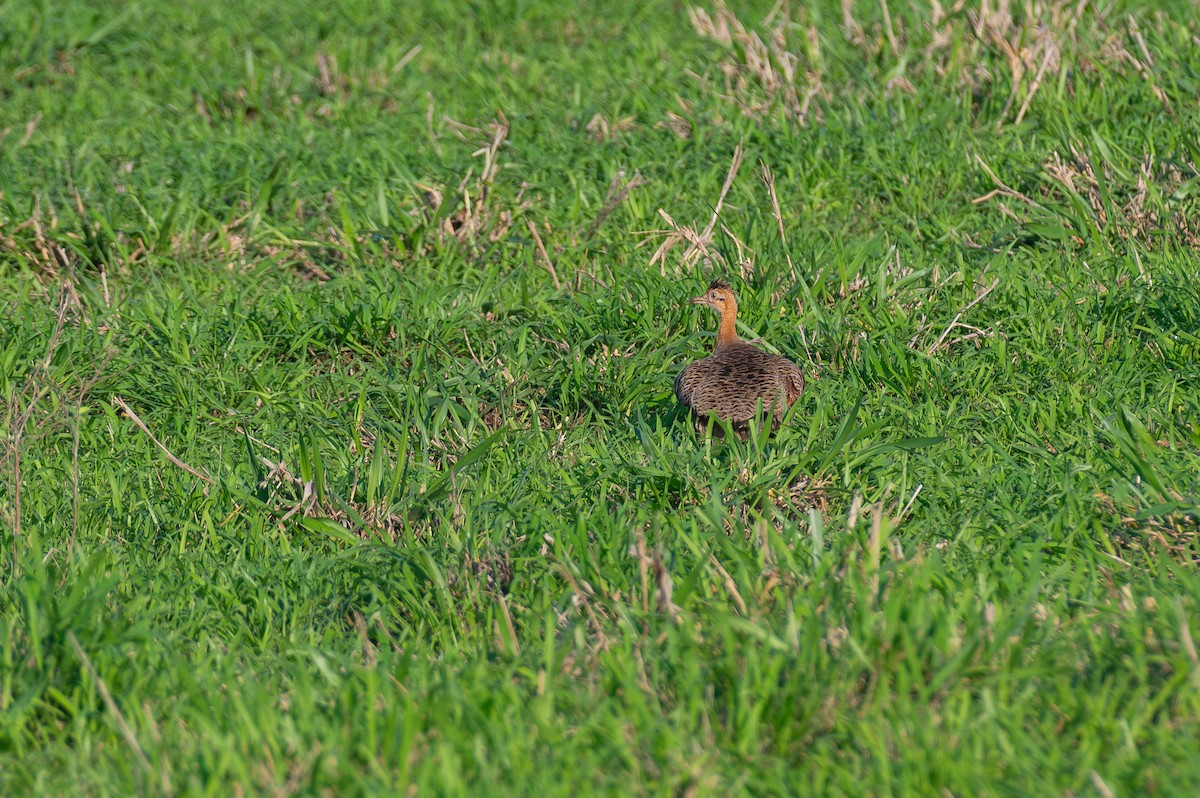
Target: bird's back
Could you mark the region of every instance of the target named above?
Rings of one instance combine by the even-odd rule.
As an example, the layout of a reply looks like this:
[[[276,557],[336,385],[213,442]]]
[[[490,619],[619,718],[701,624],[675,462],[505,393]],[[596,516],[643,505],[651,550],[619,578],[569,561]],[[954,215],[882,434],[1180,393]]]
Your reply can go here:
[[[793,362],[784,357],[768,353],[747,342],[737,341],[718,346],[712,355],[691,363],[681,371],[675,382],[675,391],[678,401],[701,417],[712,415],[735,424],[744,423],[755,416],[761,403],[763,409],[779,421],[804,390],[804,375]]]

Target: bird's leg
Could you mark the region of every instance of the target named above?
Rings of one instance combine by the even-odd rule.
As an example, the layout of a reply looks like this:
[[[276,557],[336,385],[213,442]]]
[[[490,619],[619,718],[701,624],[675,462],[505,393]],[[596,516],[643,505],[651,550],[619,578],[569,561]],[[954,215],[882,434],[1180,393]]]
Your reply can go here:
[[[704,414],[697,413],[694,417],[694,425],[697,436],[704,437],[709,429],[709,425],[710,417]],[[712,437],[715,439],[723,439],[724,435],[724,430],[722,425],[718,419],[712,418]]]

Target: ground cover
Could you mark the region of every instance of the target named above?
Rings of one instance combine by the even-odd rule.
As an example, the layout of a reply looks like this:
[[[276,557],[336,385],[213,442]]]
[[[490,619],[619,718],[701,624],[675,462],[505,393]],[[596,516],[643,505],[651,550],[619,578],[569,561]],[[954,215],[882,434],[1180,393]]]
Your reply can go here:
[[[1060,795],[1187,794],[1200,777],[1200,578],[1200,282],[1197,150],[1200,44],[1195,3],[843,4],[511,3],[299,4],[8,3],[0,44],[0,392],[0,792],[7,794],[764,794]],[[714,319],[684,302],[716,275],[736,282],[745,326],[807,369],[810,387],[779,434],[719,444],[696,439],[670,393],[675,372],[710,346]]]

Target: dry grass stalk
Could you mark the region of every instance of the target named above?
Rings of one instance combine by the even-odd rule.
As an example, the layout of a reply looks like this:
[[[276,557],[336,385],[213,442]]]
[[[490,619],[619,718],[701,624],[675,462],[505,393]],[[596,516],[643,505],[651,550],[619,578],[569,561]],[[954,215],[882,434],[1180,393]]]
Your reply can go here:
[[[394,543],[402,531],[409,528],[406,518],[393,512],[394,508],[382,501],[371,503],[356,499],[357,483],[352,485],[350,497],[340,499],[317,496],[315,480],[304,480],[292,474],[283,460],[275,462],[265,457],[259,457],[267,472],[258,487],[272,490],[271,512],[276,515],[278,528],[282,530],[287,522],[294,517],[327,519],[363,539],[373,535]],[[370,435],[363,429],[364,439]],[[239,506],[230,517],[240,511]]]
[[[486,142],[472,153],[473,157],[483,159],[477,176],[474,167],[467,170],[453,193],[462,199],[461,207],[441,221],[438,232],[443,239],[474,243],[484,233],[488,242],[494,242],[506,235],[513,222],[515,213],[528,206],[519,204],[523,191],[518,194],[517,209],[496,210],[491,205],[491,189],[500,168],[499,153],[510,132],[510,126],[503,113],[498,113],[497,118],[485,128],[466,125],[444,117],[447,125],[456,136],[464,141],[484,137]],[[448,200],[446,186],[416,184],[424,193],[426,214],[435,214]]]
[[[18,383],[9,400],[5,402],[0,434],[0,472],[11,467],[12,503],[11,510],[0,506],[0,515],[12,530],[15,539],[21,536],[22,502],[22,460],[29,446],[52,435],[65,423],[71,423],[72,442],[73,533],[67,545],[68,553],[73,545],[78,524],[79,444],[79,416],[89,394],[106,372],[116,351],[108,350],[92,368],[90,375],[85,378],[75,373],[75,385],[67,386],[51,378],[50,367],[71,313],[82,314],[79,298],[71,285],[65,283],[61,286],[54,327],[50,335],[45,355]],[[49,409],[44,409],[42,403],[49,397],[54,397]]]
[[[1191,565],[1200,564],[1200,513],[1175,510],[1146,515],[1146,506],[1171,502],[1182,503],[1185,499],[1178,492],[1171,490],[1167,494],[1136,502],[1130,506],[1119,508],[1112,497],[1102,492],[1093,494],[1102,510],[1119,524],[1124,531],[1113,539],[1121,548],[1130,551],[1145,552],[1144,541],[1151,541],[1179,561]]]
[[[679,625],[681,621],[679,607],[672,601],[673,591],[673,585],[669,570],[665,566],[661,557],[655,556],[653,560],[653,567],[656,589],[656,605],[659,611],[667,615],[674,624]]]
[[[879,0],[879,2],[884,28],[893,56],[899,56],[900,52],[900,47],[897,40],[887,0]]]
[[[301,496],[299,500],[278,522],[278,526],[282,530],[285,523],[297,513],[303,513],[303,517],[309,517],[311,512],[316,505],[316,496],[314,490],[314,482],[310,480],[306,482],[292,475],[282,460],[277,463],[272,461],[265,457],[260,457],[261,461],[269,471],[259,484],[259,488],[266,488],[272,485],[285,484],[291,484],[301,489]]]
[[[936,352],[944,348],[948,348],[951,344],[965,341],[980,337],[992,337],[995,332],[966,325],[960,324],[960,319],[973,307],[978,304],[992,292],[999,284],[999,277],[995,279],[961,310],[957,313],[951,323],[946,327],[933,345],[929,347],[926,354],[931,356]],[[969,327],[973,332],[952,342],[946,342],[947,335],[957,327]]]
[[[861,48],[865,48],[867,40],[863,29],[853,17],[853,0],[842,0],[843,31],[848,41]]]
[[[680,276],[683,269],[690,269],[701,257],[724,264],[725,260],[721,254],[710,247],[716,225],[726,197],[742,163],[744,155],[743,145],[739,143],[733,154],[727,175],[711,217],[705,229],[698,233],[694,226],[679,225],[663,208],[658,210],[659,214],[669,226],[671,230],[652,233],[652,236],[663,235],[663,240],[650,260],[650,266],[660,262],[660,274],[666,278],[665,259],[670,250],[678,244],[686,242],[688,245],[680,260],[680,268],[676,270],[676,277]]]
[[[772,205],[772,209],[789,269],[789,273],[793,282],[798,279],[791,259],[784,228],[780,206],[775,187],[774,176],[765,161],[760,161],[762,179],[767,188]]]
[[[167,457],[171,463],[209,484],[214,484],[213,478],[207,474],[200,471],[187,464],[174,455],[168,448],[155,437],[148,427],[121,397],[113,395],[112,403],[121,409],[150,439]]]
[[[609,186],[604,205],[591,224],[584,236],[584,241],[589,241],[596,233],[615,209],[623,202],[632,190],[648,183],[637,170],[629,180],[625,181],[625,173],[622,168],[614,176]]]
[[[1024,87],[1024,98],[1013,124],[1020,124],[1047,74],[1057,75],[1061,68],[1063,43],[1075,44],[1075,29],[1089,0],[1080,0],[1073,7],[1067,2],[1028,2],[1019,10],[1008,0],[983,0],[978,11],[968,12],[967,17],[976,38],[1004,56],[1009,65],[1011,90],[997,122],[1003,124]],[[1025,77],[1031,71],[1035,77],[1026,85]]]
[[[67,641],[88,673],[101,696],[102,700],[112,716],[119,730],[143,771],[148,774],[152,771],[152,767],[135,734],[121,712],[106,684],[99,674],[79,642],[73,631],[68,630],[66,634]]]
[[[1091,211],[1089,222],[1098,234],[1110,229],[1122,240],[1133,239],[1152,247],[1159,234],[1172,237],[1192,247],[1200,247],[1200,218],[1194,205],[1181,202],[1172,207],[1164,199],[1172,196],[1188,181],[1200,176],[1200,171],[1190,162],[1158,163],[1152,153],[1146,153],[1138,167],[1135,183],[1129,178],[1122,179],[1113,168],[1105,164],[1100,174],[1087,154],[1072,145],[1070,157],[1064,157],[1056,149],[1042,166],[1050,184],[1047,192],[1053,196],[1064,192],[1081,198]],[[1110,198],[1107,204],[1101,188],[1101,177]]]
[[[739,611],[742,616],[748,616],[748,609],[746,604],[737,587],[736,583],[729,573],[717,559],[715,555],[710,555],[710,561],[721,577],[731,597],[737,606]]]
[[[994,190],[972,200],[973,204],[980,204],[988,201],[997,196],[1003,196],[1015,199],[1030,207],[1041,210],[1046,210],[1043,206],[1027,196],[1005,184],[985,162],[976,154],[975,160],[997,187]]]
[[[30,419],[35,412],[39,402],[53,389],[48,379],[39,383],[34,379],[27,379],[12,402],[7,403],[4,429],[12,431],[5,436],[5,446],[0,461],[0,466],[11,463],[13,471],[13,507],[9,520],[15,539],[21,536],[21,461],[25,443],[25,432]],[[62,332],[67,308],[67,296],[65,291],[61,294],[55,326],[51,334],[46,355],[37,371],[43,374],[48,370]]]
[[[578,579],[565,564],[557,563],[557,570],[566,579],[572,590],[572,603],[583,612],[591,627],[596,638],[596,652],[605,650],[610,646],[611,642],[600,619],[597,608],[594,608],[590,599],[595,596],[595,591],[587,582]]]
[[[597,143],[615,140],[623,133],[632,129],[636,122],[636,116],[632,115],[611,119],[604,117],[601,113],[596,113],[584,128],[592,134]]]
[[[553,264],[544,246],[539,233],[532,220],[526,220],[527,227],[533,237],[536,249],[544,267],[549,274],[556,290],[561,290],[561,284]]]
[[[830,506],[826,488],[832,481],[828,476],[811,476],[803,474],[796,477],[782,492],[772,488],[767,495],[779,509],[791,509],[804,514],[811,510],[815,510],[821,513],[828,513]]]
[[[649,614],[649,567],[652,561],[647,552],[644,528],[636,525],[634,529],[635,539],[635,544],[630,547],[630,554],[636,557],[639,569],[641,606],[643,614]]]
[[[822,89],[822,79],[819,70],[812,68],[805,70],[802,77],[800,67],[803,58],[789,49],[786,33],[791,21],[782,15],[765,40],[756,32],[747,28],[725,5],[723,0],[717,0],[712,13],[695,6],[688,8],[689,19],[697,34],[734,50],[734,54],[723,59],[719,65],[725,79],[725,98],[737,103],[747,115],[764,115],[778,104],[791,117],[803,125],[809,122],[811,101]]]

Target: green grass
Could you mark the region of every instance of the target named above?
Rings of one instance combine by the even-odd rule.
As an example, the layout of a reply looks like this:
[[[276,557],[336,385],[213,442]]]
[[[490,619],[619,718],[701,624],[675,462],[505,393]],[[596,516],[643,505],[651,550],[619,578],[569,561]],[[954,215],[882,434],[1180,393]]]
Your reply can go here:
[[[706,17],[671,3],[504,3],[170,4],[149,1],[0,4],[0,410],[0,793],[62,795],[1189,795],[1200,780],[1200,574],[1200,144],[1200,31],[1193,3],[1050,4],[1005,16],[926,5],[855,4],[847,26],[840,3],[738,5],[705,36]],[[670,392],[677,369],[709,347],[714,319],[684,303],[716,274],[736,280],[745,328],[804,366],[810,386],[782,431],[726,443],[697,439]],[[686,240],[708,227],[739,144],[744,153],[708,242],[691,252]],[[774,173],[778,221],[758,161]]]

